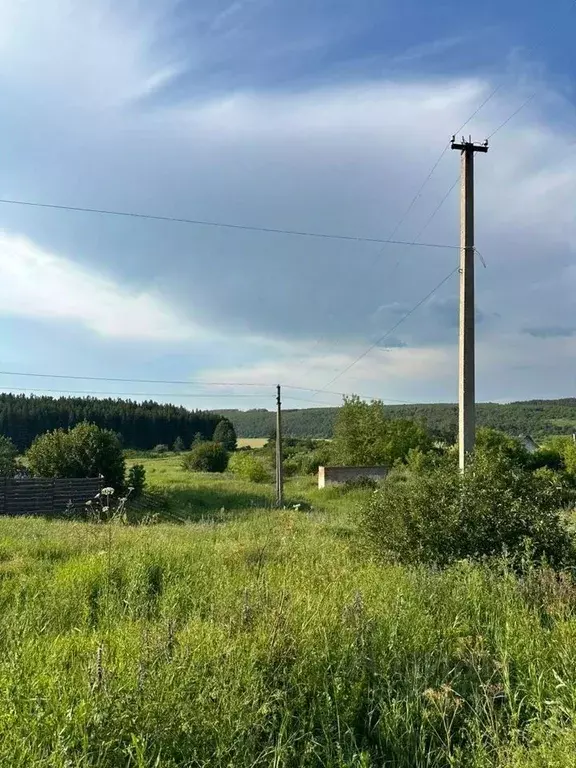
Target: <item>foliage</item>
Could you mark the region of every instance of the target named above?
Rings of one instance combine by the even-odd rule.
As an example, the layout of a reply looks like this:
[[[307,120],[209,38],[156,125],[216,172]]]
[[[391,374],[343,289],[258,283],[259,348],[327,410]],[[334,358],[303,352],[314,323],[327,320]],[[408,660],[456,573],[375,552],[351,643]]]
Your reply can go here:
[[[537,560],[544,558],[557,567],[570,563],[574,560],[574,550],[561,510],[571,498],[571,493],[560,476],[546,469],[531,472],[514,465],[509,459],[478,453],[464,474],[449,466],[440,466],[402,483],[387,483],[385,488],[376,492],[364,510],[364,527],[374,546],[382,553],[410,563],[430,563],[442,565],[465,558],[477,560],[487,556],[509,555],[519,559],[529,548]]]
[[[576,477],[576,443],[573,439],[566,437],[549,438],[542,446],[542,450],[549,451],[560,455],[566,472],[571,476]]]
[[[182,458],[182,467],[186,470],[190,471],[216,473],[221,473],[225,471],[227,467],[229,458],[228,454],[222,445],[214,442],[206,441],[197,445],[187,454]]]
[[[499,430],[488,427],[480,427],[476,433],[476,452],[496,459],[500,459],[508,461],[518,466],[527,466],[530,455],[518,438],[512,437]]]
[[[10,438],[0,434],[0,477],[13,477],[17,468],[17,451],[16,447]]]
[[[123,487],[125,470],[124,458],[121,446],[115,433],[109,430],[105,430],[95,425],[84,422],[68,430],[59,429],[39,436],[26,453],[29,469],[33,475],[43,477],[103,477],[106,484],[117,489]]]
[[[161,454],[168,453],[170,449],[168,445],[166,444],[159,444],[154,447],[153,452],[157,454]]]
[[[431,440],[424,428],[415,422],[404,420],[391,420],[387,417],[384,406],[380,401],[365,402],[356,396],[344,399],[344,403],[339,412],[335,428],[333,447],[336,458],[343,464],[359,466],[384,465],[392,466],[395,462],[407,459],[410,449],[428,450],[431,446]]]
[[[133,464],[128,470],[126,484],[127,488],[132,489],[131,496],[137,498],[143,494],[146,483],[146,470],[142,464]]]
[[[228,419],[224,418],[217,425],[214,432],[212,440],[215,442],[219,443],[224,447],[226,451],[231,452],[235,451],[237,448],[237,438],[236,433],[232,424]]]
[[[443,570],[375,563],[350,546],[356,532],[348,517],[253,509],[251,513],[218,525],[133,527],[24,519],[0,518],[2,549],[2,653],[0,657],[0,765],[12,768],[144,768],[276,766],[280,768],[473,768],[573,768],[576,745],[576,667],[574,657],[576,594],[570,574],[532,568],[520,578],[498,562],[487,566],[459,563]],[[238,478],[206,478],[178,473],[191,487],[240,486]],[[179,458],[149,459],[147,467],[177,466]]]
[[[61,428],[65,429],[83,422],[89,422],[122,435],[123,447],[150,451],[158,443],[172,445],[178,436],[182,437],[187,445],[196,433],[201,433],[205,439],[209,439],[222,416],[202,411],[191,411],[183,407],[149,401],[138,403],[129,400],[68,397],[55,398],[47,396],[0,394],[0,434],[4,434],[12,439],[20,451],[25,451],[39,434]]]
[[[237,476],[245,480],[256,483],[265,483],[271,481],[271,474],[269,470],[266,466],[263,459],[257,456],[251,451],[238,451],[231,456],[229,463],[229,469]]]
[[[207,441],[207,438],[201,433],[199,432],[194,434],[191,444],[191,449],[193,449],[198,445],[202,443]]]
[[[179,435],[174,442],[173,447],[173,451],[177,453],[179,453],[183,452],[186,448],[185,444],[183,440]]]
[[[541,400],[503,404],[491,403],[478,403],[477,408],[477,425],[496,428],[512,435],[530,435],[536,439],[557,434],[571,435],[576,429],[576,397],[559,400]],[[391,419],[406,419],[425,424],[432,438],[450,444],[456,441],[458,426],[458,413],[456,404],[384,405],[386,415]],[[297,437],[332,438],[334,433],[334,426],[338,416],[338,407],[289,410],[283,412],[284,434]],[[275,415],[274,410],[255,409],[246,411],[224,410],[219,412],[232,421],[240,437],[268,437],[274,425]]]

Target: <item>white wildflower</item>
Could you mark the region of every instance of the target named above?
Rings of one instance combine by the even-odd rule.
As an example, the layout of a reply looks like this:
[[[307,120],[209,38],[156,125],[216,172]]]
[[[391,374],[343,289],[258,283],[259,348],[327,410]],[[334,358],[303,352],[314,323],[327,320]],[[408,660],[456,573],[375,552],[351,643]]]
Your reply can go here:
[[[92,501],[91,500],[87,500],[89,501],[86,501],[86,506],[90,506],[92,505]]]
[[[109,506],[104,506],[102,509],[103,512],[108,512],[109,510]]]
[[[111,487],[106,487],[102,489],[101,493],[105,496],[110,496],[114,494],[114,489]]]

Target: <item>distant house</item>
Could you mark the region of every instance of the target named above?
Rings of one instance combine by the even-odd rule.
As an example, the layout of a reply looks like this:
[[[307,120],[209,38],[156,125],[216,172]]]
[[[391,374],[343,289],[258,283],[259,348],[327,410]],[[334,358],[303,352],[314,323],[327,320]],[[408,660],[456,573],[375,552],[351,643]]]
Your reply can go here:
[[[521,435],[517,437],[521,443],[526,450],[531,454],[537,452],[539,448],[538,444],[536,443],[530,435]]]

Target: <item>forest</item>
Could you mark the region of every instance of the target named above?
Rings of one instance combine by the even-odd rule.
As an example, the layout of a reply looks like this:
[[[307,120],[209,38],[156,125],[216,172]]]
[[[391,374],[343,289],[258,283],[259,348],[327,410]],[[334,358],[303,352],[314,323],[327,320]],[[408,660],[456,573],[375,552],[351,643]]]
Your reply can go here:
[[[125,448],[148,450],[159,444],[172,445],[179,436],[186,446],[198,435],[210,440],[222,416],[231,420],[239,437],[248,438],[268,437],[275,428],[275,413],[264,409],[249,410],[191,411],[184,407],[147,401],[139,403],[130,400],[0,394],[0,433],[11,438],[19,450],[25,450],[37,435],[53,429],[70,427],[86,420],[120,434]],[[576,397],[558,400],[537,400],[505,404],[481,403],[477,407],[478,425],[497,428],[513,435],[529,434],[538,439],[553,434],[570,434],[576,430]],[[385,405],[386,414],[391,418],[415,420],[425,425],[432,435],[447,440],[455,440],[457,428],[457,406],[452,404]],[[284,435],[294,437],[332,438],[338,408],[311,408],[283,411]]]
[[[505,404],[483,403],[477,405],[477,425],[496,428],[513,435],[530,435],[537,438],[555,434],[572,434],[576,429],[576,397],[554,400],[535,400]],[[458,414],[456,404],[386,405],[386,413],[391,418],[415,420],[424,423],[432,434],[445,439],[456,439]],[[332,438],[338,408],[311,408],[283,411],[283,422],[285,434],[294,437]],[[274,430],[275,413],[262,409],[245,411],[225,410],[218,412],[231,420],[239,437],[249,438],[266,437]]]
[[[0,434],[10,437],[20,451],[27,449],[37,435],[59,428],[68,428],[86,420],[100,427],[112,430],[120,435],[124,447],[144,450],[151,449],[159,444],[172,445],[178,437],[188,446],[199,433],[204,439],[211,439],[221,417],[214,413],[203,411],[191,411],[183,407],[147,401],[140,403],[128,400],[67,397],[30,396],[26,395],[0,394]]]

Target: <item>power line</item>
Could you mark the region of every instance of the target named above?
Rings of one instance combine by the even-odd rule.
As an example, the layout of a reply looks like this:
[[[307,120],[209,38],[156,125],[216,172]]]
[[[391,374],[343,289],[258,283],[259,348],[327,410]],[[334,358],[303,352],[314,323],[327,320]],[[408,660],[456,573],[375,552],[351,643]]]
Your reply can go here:
[[[0,204],[33,207],[94,214],[142,219],[209,227],[258,232],[270,234],[278,234],[302,237],[338,240],[344,241],[402,245],[417,245],[422,247],[458,249],[459,246],[430,243],[410,243],[406,241],[358,236],[294,230],[220,222],[133,212],[44,203],[9,199],[0,199]]]
[[[503,128],[533,100],[536,96],[536,92],[534,92],[505,120],[487,137],[490,139]]]
[[[347,366],[325,385],[330,386],[371,352],[375,348],[381,344],[388,337],[407,319],[450,279],[458,270],[457,266],[446,276],[423,298],[396,322],[386,333],[370,346],[351,363]],[[326,388],[323,388],[315,391],[318,393],[324,392]]]
[[[264,389],[272,389],[273,385],[269,384],[250,382],[210,382],[199,380],[180,380],[140,379],[109,377],[83,376],[72,374],[55,374],[32,372],[0,371],[1,376],[10,376],[87,381],[141,384],[190,385],[233,387],[252,387]],[[182,396],[191,397],[196,396],[201,397],[205,396],[224,397],[261,397],[263,393],[257,393],[250,395],[236,395],[232,393],[220,393],[212,395],[205,393],[133,393],[129,392],[121,393],[108,393],[103,392],[95,394],[122,394],[128,396]],[[284,389],[296,391],[317,393],[317,389],[310,387],[304,387],[293,385],[282,385]],[[364,399],[381,399],[387,402],[403,404],[411,404],[410,402],[393,398],[377,398],[365,395],[358,395]],[[329,394],[342,397],[348,396],[350,393],[328,390],[323,390],[325,394]],[[18,391],[35,391],[28,388],[11,387],[9,388]],[[64,393],[69,390],[50,390],[44,389],[41,391],[48,391]],[[284,395],[285,399],[300,399]]]
[[[91,396],[122,399],[128,397],[136,397],[191,398],[247,398],[262,397],[262,394],[238,394],[228,393],[208,394],[204,393],[200,394],[194,393],[159,393],[137,392],[117,392],[86,390],[71,390],[49,389],[42,388],[38,389],[9,386],[6,391],[10,392],[14,391],[19,392],[60,394],[70,396]],[[291,396],[287,396],[283,399],[292,401],[310,403],[317,405],[321,404],[335,407],[334,404],[329,402]],[[0,391],[4,390],[0,385]]]

